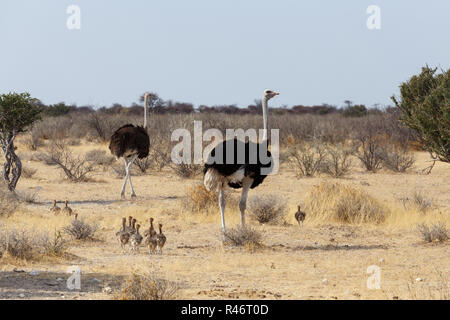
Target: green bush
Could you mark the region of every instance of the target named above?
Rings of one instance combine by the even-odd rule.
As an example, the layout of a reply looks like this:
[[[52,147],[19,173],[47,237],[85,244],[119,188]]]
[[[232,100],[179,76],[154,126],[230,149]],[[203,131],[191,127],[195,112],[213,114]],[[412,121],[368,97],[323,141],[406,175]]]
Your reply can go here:
[[[450,162],[450,69],[439,74],[436,74],[437,68],[433,69],[426,66],[419,75],[415,75],[410,79],[400,85],[400,93],[401,99],[399,102],[394,95],[391,99],[399,109],[401,113],[400,119],[404,124],[418,133],[418,137],[422,141],[424,148],[432,154],[433,158],[445,162]]]

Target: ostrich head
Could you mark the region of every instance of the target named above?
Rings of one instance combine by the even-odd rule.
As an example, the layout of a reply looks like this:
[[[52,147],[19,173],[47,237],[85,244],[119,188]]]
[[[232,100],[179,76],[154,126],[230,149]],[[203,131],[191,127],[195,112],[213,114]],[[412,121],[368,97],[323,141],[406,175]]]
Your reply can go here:
[[[269,89],[266,89],[264,92],[263,97],[267,100],[269,100],[274,97],[278,95],[279,95],[279,93]]]

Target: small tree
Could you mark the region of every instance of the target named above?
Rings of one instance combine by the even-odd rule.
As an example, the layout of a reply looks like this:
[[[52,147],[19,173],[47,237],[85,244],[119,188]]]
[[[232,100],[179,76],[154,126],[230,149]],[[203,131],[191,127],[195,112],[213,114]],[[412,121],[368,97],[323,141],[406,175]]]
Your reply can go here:
[[[422,141],[424,148],[432,154],[433,159],[445,162],[450,162],[450,69],[439,74],[436,74],[437,68],[433,69],[426,66],[419,75],[414,76],[406,82],[401,84],[400,89],[401,101],[398,101],[394,95],[392,99],[401,112],[400,119],[404,124],[418,133],[418,137]]]
[[[11,93],[0,95],[0,143],[5,159],[2,169],[2,175],[8,186],[9,190],[14,191],[22,172],[22,164],[20,159],[15,152],[16,148],[14,145],[14,141],[18,133],[23,132],[26,127],[30,125],[40,117],[41,109],[38,105],[36,105],[28,93]]]

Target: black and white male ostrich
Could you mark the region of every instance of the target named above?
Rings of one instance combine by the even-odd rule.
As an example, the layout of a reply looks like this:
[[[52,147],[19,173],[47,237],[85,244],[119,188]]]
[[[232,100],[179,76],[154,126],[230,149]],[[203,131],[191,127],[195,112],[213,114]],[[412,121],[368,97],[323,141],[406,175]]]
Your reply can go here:
[[[271,154],[268,148],[268,101],[280,93],[270,90],[265,90],[263,94],[262,104],[264,131],[263,137],[261,143],[248,142],[244,142],[235,138],[231,140],[226,140],[220,143],[212,150],[204,167],[204,185],[209,190],[217,190],[219,195],[219,205],[221,214],[223,234],[226,232],[225,221],[225,206],[224,189],[227,185],[236,189],[242,188],[242,192],[239,207],[241,214],[241,221],[242,227],[245,227],[245,212],[248,193],[249,189],[253,189],[263,182],[273,166],[273,162]]]
[[[147,157],[149,153],[150,142],[148,133],[147,132],[147,107],[149,96],[148,92],[144,94],[144,123],[143,127],[130,124],[126,124],[115,131],[111,137],[109,147],[111,152],[117,159],[122,158],[124,159],[125,169],[126,174],[121,191],[121,197],[125,198],[125,191],[127,180],[129,181],[131,192],[131,197],[136,197],[136,196],[131,179],[130,170],[133,163],[136,158],[142,159]]]

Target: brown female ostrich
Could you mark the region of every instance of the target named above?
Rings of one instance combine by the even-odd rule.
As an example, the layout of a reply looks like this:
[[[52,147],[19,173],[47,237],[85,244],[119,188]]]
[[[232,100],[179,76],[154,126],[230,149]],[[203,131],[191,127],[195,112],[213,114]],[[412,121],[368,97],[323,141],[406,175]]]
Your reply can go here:
[[[144,98],[144,123],[143,127],[130,124],[126,124],[115,131],[111,137],[109,148],[111,152],[117,159],[122,158],[124,159],[125,169],[126,174],[121,192],[121,198],[125,198],[125,191],[127,180],[129,180],[131,191],[131,197],[136,197],[136,196],[131,179],[130,170],[133,163],[136,158],[142,159],[147,157],[149,153],[150,142],[148,133],[147,132],[147,106],[149,97],[149,93],[145,93]]]

